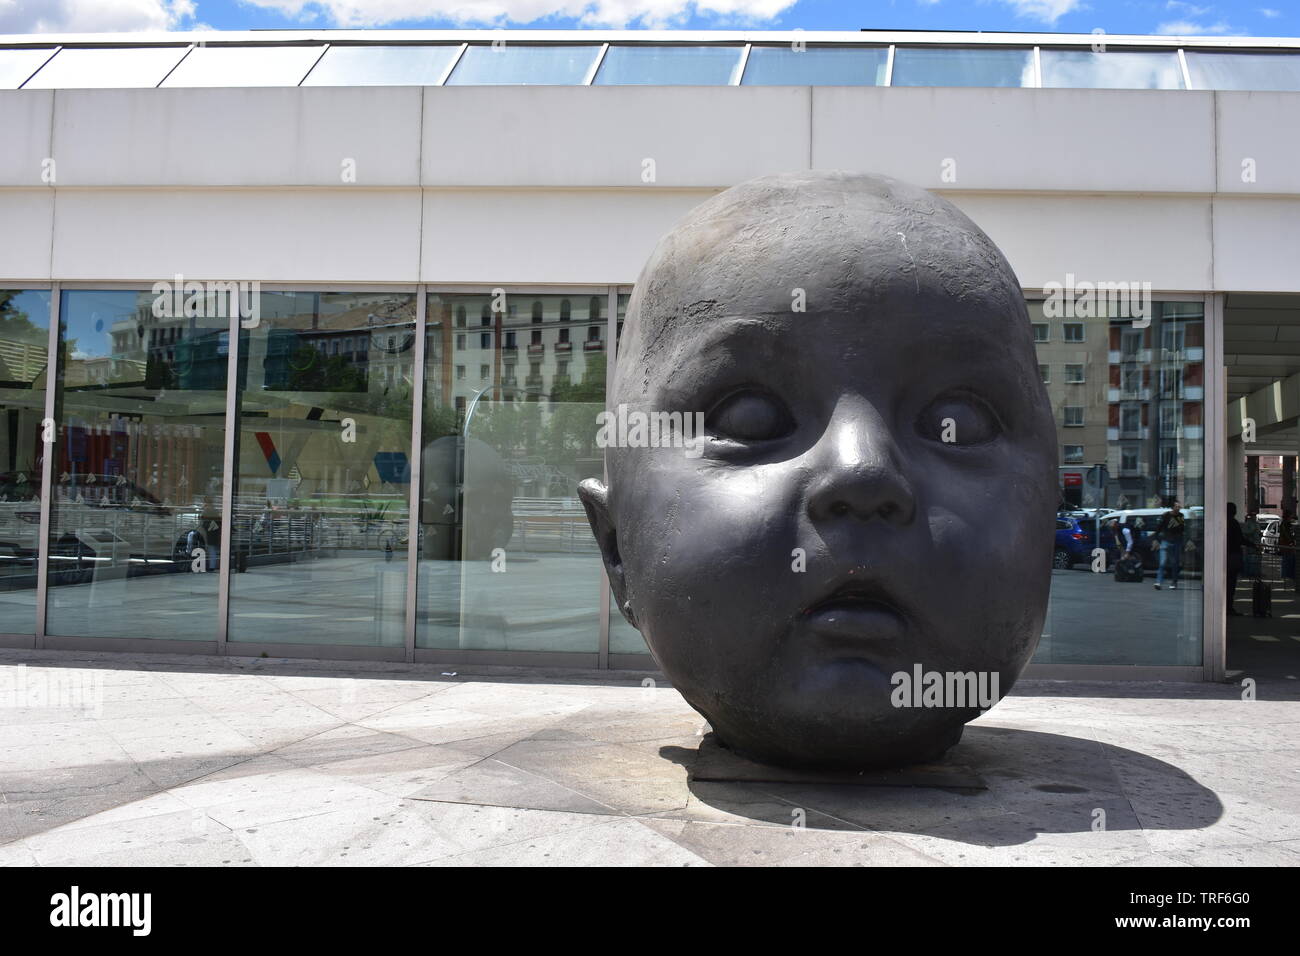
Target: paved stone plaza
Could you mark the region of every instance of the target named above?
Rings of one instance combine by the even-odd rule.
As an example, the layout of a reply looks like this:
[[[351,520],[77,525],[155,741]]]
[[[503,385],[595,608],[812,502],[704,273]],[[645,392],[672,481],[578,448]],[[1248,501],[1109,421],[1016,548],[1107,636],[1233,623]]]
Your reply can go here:
[[[1011,696],[971,726],[950,759],[980,774],[985,791],[839,785],[694,783],[688,777],[704,723],[667,685],[641,686],[647,675],[482,669],[450,675],[437,666],[178,657],[0,650],[0,864],[15,865],[515,864],[796,865],[1298,865],[1300,856],[1300,683],[1281,672],[1260,679],[1252,702],[1235,685],[1022,682]]]

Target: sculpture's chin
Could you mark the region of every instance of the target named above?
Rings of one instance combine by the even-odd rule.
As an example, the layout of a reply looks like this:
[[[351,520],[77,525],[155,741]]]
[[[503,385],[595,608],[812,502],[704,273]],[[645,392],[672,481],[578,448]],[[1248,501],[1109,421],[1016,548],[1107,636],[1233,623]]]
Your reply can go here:
[[[706,715],[719,743],[737,754],[762,764],[815,771],[862,771],[894,768],[935,762],[960,741],[965,723],[979,713],[950,711],[907,727],[863,729],[859,734],[847,729],[832,735],[823,733],[812,746],[802,730],[772,728],[755,733],[753,728],[737,728],[725,718]]]

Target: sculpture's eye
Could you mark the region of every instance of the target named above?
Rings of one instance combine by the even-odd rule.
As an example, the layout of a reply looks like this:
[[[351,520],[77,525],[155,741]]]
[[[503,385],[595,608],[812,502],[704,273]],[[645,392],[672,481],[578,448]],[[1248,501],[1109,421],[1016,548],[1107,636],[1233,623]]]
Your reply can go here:
[[[963,446],[983,444],[992,441],[1002,433],[1002,424],[987,403],[974,394],[963,392],[945,394],[931,403],[918,418],[916,425],[918,431],[922,436],[938,442]]]
[[[794,426],[792,417],[785,405],[778,399],[768,393],[756,390],[743,390],[731,394],[717,403],[706,415],[705,426],[708,433],[719,438],[745,442],[763,441],[781,438],[790,433]]]

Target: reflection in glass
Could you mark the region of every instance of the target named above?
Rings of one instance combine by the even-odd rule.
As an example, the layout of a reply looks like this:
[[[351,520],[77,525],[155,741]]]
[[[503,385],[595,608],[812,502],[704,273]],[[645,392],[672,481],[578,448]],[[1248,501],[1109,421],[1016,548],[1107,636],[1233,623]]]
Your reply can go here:
[[[232,530],[233,572],[231,579],[228,641],[403,646],[404,633],[410,474],[409,458],[416,298],[406,293],[261,293],[259,324],[241,335],[239,362],[239,430]]]
[[[611,45],[594,79],[594,85],[728,85],[739,65],[742,49],[738,47],[711,46],[629,46]]]
[[[302,86],[368,86],[437,85],[460,47],[455,45],[421,46],[335,46],[330,47],[303,81]]]
[[[162,83],[162,87],[242,87],[297,86],[320,56],[324,46],[277,46],[222,47],[216,46],[196,47]]]
[[[886,48],[852,47],[808,47],[797,51],[788,46],[773,47],[753,46],[741,81],[741,85],[858,85],[883,86],[888,52]]]
[[[25,85],[24,89],[131,88],[154,88],[186,54],[187,47],[137,47],[132,48],[65,48],[56,55]]]
[[[18,48],[0,49],[0,89],[17,89],[46,62],[54,51],[53,47],[48,48]]]
[[[602,475],[602,453],[595,440],[605,395],[607,295],[538,295],[511,293],[501,301],[490,295],[432,295],[429,299],[421,506],[422,541],[419,574],[417,646],[509,651],[596,652],[599,635],[598,595],[600,559],[575,489],[583,478]]]
[[[145,292],[63,291],[60,309],[60,356],[49,548],[47,631],[55,635],[192,640],[216,640],[218,575],[219,567],[228,313],[214,301],[194,299],[193,314],[155,314],[156,296]]]
[[[0,291],[0,634],[32,634],[35,629],[36,611],[35,598],[40,510],[40,491],[43,454],[41,422],[43,418],[46,390],[50,293],[46,291]]]
[[[1208,90],[1300,91],[1300,53],[1244,53],[1187,51],[1185,55],[1192,89]]]
[[[1030,302],[1030,319],[1050,325],[1048,340],[1037,345],[1039,363],[1048,367],[1048,392],[1058,425],[1060,502],[1054,531],[1052,587],[1048,618],[1035,661],[1078,664],[1200,665],[1202,654],[1202,579],[1204,530],[1204,319],[1202,302],[1151,302],[1148,327],[1134,327],[1135,315],[1118,304],[1091,308],[1087,317],[1046,314],[1043,302]],[[1158,524],[1176,497],[1186,521],[1178,589],[1154,589],[1161,545],[1154,537]],[[1066,342],[1062,325],[1083,325],[1082,338]],[[1105,553],[1105,573],[1092,572],[1097,547]],[[1116,565],[1127,551],[1130,559],[1117,578]]]
[[[1059,88],[1124,89],[1183,89],[1183,78],[1176,51],[1139,51],[1109,50],[1103,53],[1089,50],[1067,50],[1043,48],[1040,52],[1043,87]]]
[[[900,47],[896,49],[892,85],[898,87],[926,86],[932,87],[1034,87],[1033,52],[1029,49],[978,48],[974,49],[948,48],[914,48]]]
[[[508,44],[500,47],[477,45],[469,46],[445,85],[497,85],[520,84],[543,85],[581,85],[601,49],[594,45],[569,46]]]

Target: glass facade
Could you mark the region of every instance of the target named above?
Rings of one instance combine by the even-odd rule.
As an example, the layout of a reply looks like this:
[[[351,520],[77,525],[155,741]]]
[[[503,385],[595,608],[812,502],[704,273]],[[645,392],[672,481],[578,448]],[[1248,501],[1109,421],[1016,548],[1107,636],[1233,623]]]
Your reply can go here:
[[[773,47],[754,46],[751,50],[742,79],[742,85],[855,85],[880,86],[885,84],[888,53],[887,48],[851,47],[805,47],[797,50],[789,46]]]
[[[24,291],[0,290],[0,531],[0,633],[31,633],[36,627],[36,596],[44,430],[50,309],[50,292],[41,290]]]
[[[1053,553],[1053,576],[1048,621],[1034,662],[1066,664],[1200,665],[1202,658],[1203,559],[1206,451],[1204,425],[1205,326],[1203,302],[1151,302],[1146,315],[1136,318],[1122,307],[1083,310],[1040,301],[1030,303],[1039,359],[1057,423],[1060,493]],[[1160,524],[1176,499],[1184,520],[1182,534],[1164,533]],[[1115,566],[1126,552],[1135,573],[1116,576]]]
[[[566,46],[554,45],[524,45],[512,43],[500,46],[468,46],[445,85],[578,85],[584,82],[601,49],[595,45]]]
[[[899,87],[1032,87],[1036,85],[1032,49],[971,48],[897,48],[891,85]]]
[[[432,295],[428,299],[420,508],[421,554],[418,572],[417,648],[596,653],[599,645],[600,557],[575,490],[581,479],[603,475],[603,452],[595,445],[599,414],[604,408],[607,359],[608,293],[534,295],[502,291],[498,294]]]
[[[230,583],[229,642],[296,643],[401,647],[404,643],[407,545],[416,300],[413,294],[298,292],[260,293],[256,325],[241,332],[238,369],[238,441],[231,525],[234,560]]]
[[[595,85],[725,85],[731,83],[740,64],[742,48],[738,46],[680,46],[649,45],[645,46],[610,46],[593,81]]]
[[[1141,51],[1109,50],[1103,53],[1084,50],[1042,49],[1040,53],[1042,84],[1044,88],[1182,89],[1184,85],[1181,69],[1176,51]]]
[[[427,46],[334,46],[330,47],[302,82],[302,86],[374,86],[397,85],[437,85],[461,48],[457,45]]]
[[[602,563],[575,490],[580,480],[605,473],[596,434],[629,295],[607,287],[539,292],[502,289],[426,293],[422,342],[419,295],[411,291],[251,291],[229,300],[187,285],[176,291],[64,289],[59,296],[55,375],[47,377],[51,291],[0,291],[0,604],[3,634],[31,634],[39,626],[38,585],[45,574],[45,635],[57,638],[227,642],[252,652],[290,645],[348,656],[467,653],[485,661],[592,664],[605,650],[614,667],[646,663],[647,647],[602,586]],[[1123,305],[1029,302],[1039,365],[1057,423],[1059,484],[1050,606],[1036,663],[1198,666],[1202,659],[1205,477],[1205,318],[1203,301],[1153,301],[1144,313]],[[51,476],[47,569],[40,568],[41,474],[48,446]],[[1177,499],[1185,531],[1176,549],[1156,537]],[[50,383],[55,413],[47,444],[42,423]],[[1126,554],[1139,570],[1125,580],[1114,573]],[[229,380],[232,328],[238,329],[234,376]],[[608,602],[607,643],[602,646],[602,601]]]
[[[46,631],[53,635],[214,641],[218,628],[218,585],[220,512],[225,424],[227,323],[198,295],[187,308],[182,289],[161,298],[149,292],[69,290],[61,294],[51,510]]]

